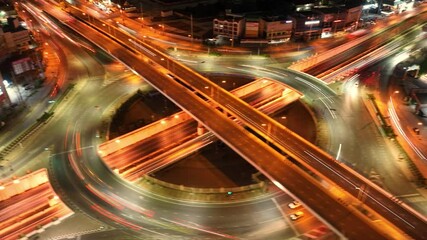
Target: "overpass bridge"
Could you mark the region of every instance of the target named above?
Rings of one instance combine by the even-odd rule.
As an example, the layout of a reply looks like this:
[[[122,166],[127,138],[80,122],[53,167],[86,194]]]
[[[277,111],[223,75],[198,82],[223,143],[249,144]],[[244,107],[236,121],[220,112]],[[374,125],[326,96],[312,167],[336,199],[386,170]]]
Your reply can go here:
[[[304,202],[312,212],[327,223],[332,224],[334,228],[344,233],[346,237],[353,239],[379,239],[408,238],[425,239],[427,230],[425,218],[413,211],[409,207],[396,203],[392,197],[371,185],[368,181],[337,162],[330,156],[306,141],[253,108],[192,70],[170,59],[165,55],[148,45],[143,46],[154,51],[154,55],[142,57],[138,51],[124,49],[115,42],[98,33],[86,33],[88,28],[77,22],[69,22],[68,26],[85,35],[89,39],[142,76],[158,90],[200,122],[270,179],[280,188]],[[227,115],[232,115],[244,122],[266,140],[270,143],[266,143],[229,119]],[[356,200],[361,194],[364,198],[363,211],[370,211],[374,213],[373,209],[384,217],[375,216],[376,223],[367,216],[362,214],[360,207],[361,202]],[[329,182],[326,188],[314,178],[304,171],[304,167],[311,169],[319,176]],[[123,42],[131,36],[126,34],[122,36],[114,36]],[[272,148],[269,144],[273,144],[284,152],[285,156]],[[171,79],[164,73],[173,72],[177,79]],[[203,96],[196,95],[192,91],[196,91]],[[211,103],[206,103],[204,99],[209,99]],[[298,164],[288,159],[296,160]],[[409,235],[403,234],[401,230]]]
[[[105,163],[127,180],[133,181],[153,171],[164,167],[215,141],[216,137],[211,133],[205,131],[202,124],[197,124],[186,112],[179,112],[170,117],[158,121],[146,126],[142,127],[122,136],[110,140],[103,143],[98,146],[99,151]],[[301,96],[301,94],[265,78],[261,78],[231,91],[232,93],[248,102],[253,106],[265,113],[269,115],[298,100]],[[154,146],[150,141],[157,142]],[[152,135],[156,131],[155,136]]]
[[[107,141],[100,144],[98,148],[101,152],[100,151],[101,156],[106,156],[112,154],[137,142],[145,139],[169,128],[173,127],[186,122],[192,119],[190,115],[183,111],[178,113],[177,113],[170,117],[146,126],[140,128],[128,133],[113,139]],[[237,96],[243,98],[248,95],[262,88],[270,89],[268,91],[277,91],[275,83],[265,78],[261,78],[251,82],[243,86],[233,90],[231,92]],[[290,103],[296,100],[301,96],[301,93],[292,90],[288,88],[281,88],[281,96],[288,95],[291,99]],[[288,91],[293,92],[290,95]]]
[[[427,20],[427,5],[420,5],[416,10],[402,13],[402,14],[391,16],[378,23],[375,28],[371,29],[371,33],[351,41],[319,54],[315,54],[311,56],[293,63],[289,68],[290,69],[298,71],[302,71],[314,76],[321,78],[333,72],[337,69],[346,64],[348,61],[353,59],[348,56],[355,56],[362,57],[383,45],[392,41],[398,34],[403,34],[412,28],[424,24]]]

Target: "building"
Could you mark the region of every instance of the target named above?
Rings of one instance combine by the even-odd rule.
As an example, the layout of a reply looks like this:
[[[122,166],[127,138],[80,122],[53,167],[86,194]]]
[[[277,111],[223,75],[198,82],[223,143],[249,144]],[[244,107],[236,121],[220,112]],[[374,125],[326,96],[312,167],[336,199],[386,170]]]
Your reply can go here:
[[[277,17],[265,17],[260,20],[260,28],[262,32],[262,37],[268,40],[282,40],[286,41],[290,39],[292,35],[293,27],[293,21],[291,18],[287,17],[281,17],[275,16]]]
[[[292,15],[293,21],[293,39],[298,40],[306,40],[304,41],[310,40],[321,37],[322,32],[323,28],[323,14],[317,11],[301,11],[296,13]]]
[[[361,5],[359,6],[345,8],[345,26],[350,29],[347,30],[356,30],[358,27],[359,21],[361,17],[362,11],[362,7]]]
[[[7,20],[7,24],[1,27],[0,28],[0,46],[2,46],[4,50],[3,51],[11,52],[15,52],[19,51],[28,50],[31,42],[29,31],[20,25],[17,18],[8,17]]]
[[[321,37],[327,37],[332,35],[339,31],[353,31],[357,29],[362,12],[362,6],[348,7],[342,6],[344,7],[316,7],[309,11],[301,11],[297,12],[292,16],[295,22],[294,24],[293,35],[294,39],[310,40]]]
[[[381,14],[389,16],[387,15],[395,14],[393,13],[399,14],[405,11],[413,9],[416,3],[415,1],[411,0],[384,0],[383,2],[383,6],[381,9]]]
[[[245,42],[263,41],[261,39],[272,42],[282,42],[290,39],[299,40],[311,40],[317,38],[328,37],[339,31],[353,31],[357,29],[362,12],[362,5],[357,6],[344,4],[340,6],[333,6],[323,5],[311,0],[295,0],[293,3],[296,8],[296,12],[289,16],[271,16],[265,17],[228,14],[223,18],[217,18],[213,20],[213,36],[221,36],[236,40],[244,39]]]
[[[219,35],[227,37],[231,39],[237,40],[242,38],[244,32],[245,20],[242,16],[238,15],[233,15],[229,14],[231,15],[227,15],[223,18],[215,18],[213,21],[213,32],[214,36],[218,36]]]
[[[319,7],[314,9],[318,12],[321,13],[321,20],[323,24],[322,28],[322,32],[321,36],[322,38],[331,36],[337,32],[343,30],[346,24],[346,13],[345,9],[344,9],[337,7]]]

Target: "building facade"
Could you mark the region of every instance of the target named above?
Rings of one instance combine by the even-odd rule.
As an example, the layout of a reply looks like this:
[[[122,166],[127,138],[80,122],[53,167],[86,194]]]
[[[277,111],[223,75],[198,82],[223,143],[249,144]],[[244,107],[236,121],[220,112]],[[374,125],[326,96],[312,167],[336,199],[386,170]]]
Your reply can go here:
[[[255,17],[254,16],[234,15],[229,14],[224,18],[218,18],[213,20],[213,36],[221,35],[235,40],[244,39],[253,42],[255,38],[258,40],[273,41],[280,40],[279,41],[291,39],[308,41],[313,39],[333,36],[337,31],[352,31],[357,30],[362,12],[362,6],[351,7],[339,6],[341,7],[323,6],[316,6],[312,3],[308,4],[306,3],[293,14],[289,16],[273,16],[263,17],[259,16]]]
[[[245,20],[242,16],[232,15],[227,15],[226,17],[222,18],[215,18],[213,21],[213,33],[215,36],[222,35],[220,36],[225,36],[231,39],[237,40],[242,38],[244,32]]]
[[[321,37],[323,26],[323,21],[322,14],[317,11],[305,11],[301,12],[297,12],[292,16],[294,24],[293,27],[293,39],[298,40],[303,40],[307,41]]]
[[[260,20],[260,25],[262,32],[262,36],[263,38],[271,41],[272,40],[288,40],[291,38],[293,29],[293,21],[291,18],[285,17],[265,17]]]
[[[20,26],[19,22],[17,18],[8,18],[8,24],[0,28],[0,46],[3,46],[4,50],[8,52],[14,52],[21,51],[29,49],[31,41],[29,31],[21,26]]]

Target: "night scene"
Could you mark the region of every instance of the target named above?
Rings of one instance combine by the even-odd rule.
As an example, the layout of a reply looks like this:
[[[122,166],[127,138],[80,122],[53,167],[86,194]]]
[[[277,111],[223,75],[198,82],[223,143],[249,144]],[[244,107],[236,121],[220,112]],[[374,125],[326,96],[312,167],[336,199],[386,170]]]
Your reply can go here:
[[[427,4],[424,0],[27,0],[0,0],[0,240],[304,240],[427,240]]]

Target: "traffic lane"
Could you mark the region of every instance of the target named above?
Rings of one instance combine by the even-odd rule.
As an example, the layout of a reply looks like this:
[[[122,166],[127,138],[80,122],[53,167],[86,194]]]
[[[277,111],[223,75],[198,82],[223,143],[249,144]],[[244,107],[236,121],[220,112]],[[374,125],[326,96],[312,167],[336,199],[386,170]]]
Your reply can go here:
[[[356,58],[357,56],[361,56],[363,52],[367,51],[370,47],[369,46],[374,41],[370,41],[368,42],[349,49],[343,52],[338,53],[334,56],[333,61],[327,60],[329,61],[324,61],[320,63],[316,64],[316,67],[312,67],[304,71],[305,72],[313,76],[316,76],[320,78],[330,72],[344,65],[349,62],[352,58]]]
[[[125,202],[118,201],[119,196],[125,196],[119,193],[119,189],[111,187],[106,180],[105,176],[94,171],[93,160],[87,157],[87,152],[94,152],[92,151],[83,151],[83,155],[80,158],[76,157],[78,163],[84,174],[84,180],[80,179],[77,174],[74,174],[73,169],[69,166],[60,168],[71,173],[68,180],[61,178],[65,183],[73,186],[66,190],[73,191],[72,195],[67,197],[72,199],[72,202],[77,204],[79,208],[109,224],[124,226],[130,229],[138,230],[138,232],[153,232],[160,235],[168,234],[170,236],[185,236],[187,234],[175,229],[164,226],[161,227],[161,232],[157,232],[159,225],[152,221],[148,209],[140,208],[140,206],[130,205]],[[98,161],[98,166],[102,168],[104,172],[112,174],[102,163]],[[70,143],[70,149],[74,144]],[[86,166],[87,171],[83,170]],[[68,159],[66,162],[70,165]],[[141,226],[145,229],[140,229]]]
[[[109,189],[104,183],[100,183],[87,176],[86,175],[84,180],[79,179],[71,167],[68,160],[64,159],[61,161],[59,157],[55,162],[55,172],[57,176],[57,180],[60,181],[61,191],[71,192],[74,194],[69,194],[61,195],[67,200],[68,204],[72,203],[72,208],[76,208],[83,211],[108,224],[122,227],[126,226],[130,230],[134,229],[133,225],[145,228],[138,230],[138,234],[145,231],[152,234],[154,233],[149,230],[158,230],[159,226],[143,216],[145,216],[137,213],[132,209],[128,208],[109,197],[109,194],[104,194],[98,191],[94,191],[94,186],[102,186],[105,190]],[[167,234],[171,236],[179,236],[181,233],[163,226],[161,232],[154,232],[159,235]]]
[[[191,206],[190,203],[182,203],[177,206],[178,202],[171,203],[166,200],[166,202],[154,199],[151,202],[145,194],[144,198],[139,201],[135,201],[136,204],[150,210],[155,212],[156,219],[161,218],[165,218],[186,223],[185,218],[202,226],[209,227],[216,230],[222,232],[226,230],[227,226],[223,226],[223,219],[230,219],[230,230],[226,232],[234,235],[234,231],[239,232],[240,228],[235,227],[242,225],[242,224],[257,227],[257,220],[258,216],[251,213],[244,214],[248,211],[253,212],[254,209],[260,209],[259,202],[256,206],[251,207],[247,207],[247,203],[241,206],[226,207],[224,210],[224,204],[216,205],[218,204],[195,204],[195,206]],[[132,197],[130,193],[126,192],[124,188],[118,187],[113,187],[117,195],[125,197],[126,199],[131,198],[137,198],[136,196]],[[105,174],[102,174],[104,181],[106,178]],[[233,223],[232,219],[239,219]],[[246,222],[241,221],[243,217]],[[252,216],[252,218],[248,218],[247,216]],[[264,208],[262,205],[261,209]]]
[[[123,168],[128,164],[135,163],[143,160],[148,157],[152,158],[161,153],[160,150],[170,148],[178,143],[185,141],[188,137],[196,133],[197,122],[193,121],[189,121],[164,130],[155,135],[149,137],[118,151],[103,157],[103,160],[109,165],[113,167],[119,168]]]

